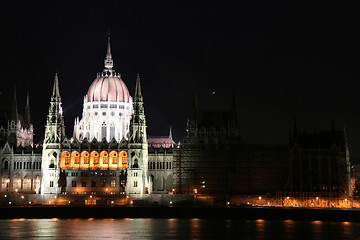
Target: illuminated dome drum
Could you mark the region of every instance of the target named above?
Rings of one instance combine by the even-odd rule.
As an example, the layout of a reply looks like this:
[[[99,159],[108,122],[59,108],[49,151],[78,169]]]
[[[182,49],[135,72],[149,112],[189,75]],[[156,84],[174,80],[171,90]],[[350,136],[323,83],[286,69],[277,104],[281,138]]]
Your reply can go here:
[[[108,39],[108,47],[105,62],[105,68],[102,73],[97,75],[97,77],[90,86],[87,94],[84,99],[82,119],[76,118],[75,120],[73,137],[81,141],[86,138],[91,142],[95,137],[98,141],[102,141],[105,138],[108,142],[114,140],[119,141],[123,138],[127,139],[127,135],[129,130],[129,125],[132,112],[132,99],[126,86],[119,74],[115,73],[113,69],[113,62],[110,47],[110,39]]]

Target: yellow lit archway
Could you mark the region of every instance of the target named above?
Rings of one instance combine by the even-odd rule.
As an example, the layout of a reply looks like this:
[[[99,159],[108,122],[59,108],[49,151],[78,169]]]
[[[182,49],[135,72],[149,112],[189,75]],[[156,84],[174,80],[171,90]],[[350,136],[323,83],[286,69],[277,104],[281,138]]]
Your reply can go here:
[[[60,158],[60,168],[63,169],[68,169],[70,165],[70,153],[67,151],[65,151],[61,153]]]
[[[128,160],[128,156],[126,151],[121,151],[120,154],[120,168],[124,170],[127,169]]]
[[[81,152],[80,164],[80,168],[84,170],[87,169],[89,169],[90,162],[89,159],[89,153],[86,151],[82,151],[84,152]]]

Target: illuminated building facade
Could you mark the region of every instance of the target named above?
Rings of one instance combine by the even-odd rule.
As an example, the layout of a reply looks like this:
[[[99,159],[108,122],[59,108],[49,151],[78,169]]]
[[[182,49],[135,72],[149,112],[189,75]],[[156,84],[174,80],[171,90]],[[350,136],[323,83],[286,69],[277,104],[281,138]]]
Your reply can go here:
[[[65,136],[65,130],[58,76],[55,75],[49,110],[46,121],[45,136],[42,145],[33,147],[33,127],[30,120],[29,100],[26,105],[25,118],[20,117],[17,113],[16,96],[13,106],[12,118],[6,120],[1,129],[2,138],[1,163],[1,191],[10,193],[14,192],[40,194],[44,199],[59,195],[93,196],[128,195],[135,197],[153,193],[166,193],[172,190],[172,149],[176,146],[171,136],[163,137],[148,138],[145,114],[139,74],[136,79],[136,88],[134,98],[131,97],[126,85],[117,73],[113,69],[113,63],[110,46],[109,38],[104,71],[94,80],[84,98],[82,118],[75,118],[73,138],[69,139]]]
[[[57,196],[78,196],[102,198],[110,196],[146,197],[150,194],[167,194],[172,192],[186,194],[200,194],[218,196],[265,194],[274,194],[278,192],[329,192],[351,196],[349,156],[345,132],[334,130],[320,134],[304,135],[294,131],[288,144],[245,144],[240,136],[240,129],[234,97],[230,111],[199,111],[196,98],[194,98],[190,117],[187,124],[187,134],[180,145],[176,145],[172,138],[171,129],[168,137],[148,137],[143,97],[141,91],[140,76],[136,76],[136,89],[132,98],[121,76],[114,71],[109,39],[104,67],[105,68],[92,83],[84,98],[82,118],[75,118],[73,138],[66,138],[58,76],[54,75],[54,82],[46,124],[44,141],[38,145],[33,145],[33,126],[30,120],[30,110],[28,97],[24,116],[18,113],[15,93],[12,114],[2,119],[0,130],[0,139],[1,147],[0,156],[1,192],[9,194],[13,193],[34,194],[45,199]]]

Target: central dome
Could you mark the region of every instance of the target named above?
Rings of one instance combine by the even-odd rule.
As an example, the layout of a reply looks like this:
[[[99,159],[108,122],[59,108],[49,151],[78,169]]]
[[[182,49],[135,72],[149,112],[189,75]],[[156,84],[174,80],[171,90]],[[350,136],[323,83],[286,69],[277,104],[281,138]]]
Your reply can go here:
[[[89,89],[86,97],[88,102],[101,102],[105,101],[116,102],[123,102],[130,103],[130,97],[128,89],[125,84],[120,77],[120,75],[113,74],[112,72],[106,72],[106,74],[98,77],[94,80]]]

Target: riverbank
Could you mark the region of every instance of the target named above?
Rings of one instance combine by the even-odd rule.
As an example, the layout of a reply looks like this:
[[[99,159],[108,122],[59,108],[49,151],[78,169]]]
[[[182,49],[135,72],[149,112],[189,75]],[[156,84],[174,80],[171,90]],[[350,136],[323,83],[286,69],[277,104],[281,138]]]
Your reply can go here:
[[[227,208],[184,207],[121,207],[117,206],[101,207],[96,206],[86,207],[62,206],[14,206],[12,207],[0,207],[0,218],[4,219],[23,218],[175,218],[226,219],[237,219],[254,220],[258,219],[271,220],[293,220],[316,221],[330,221],[353,222],[360,222],[360,210],[326,209],[294,208],[235,208],[231,207]]]

